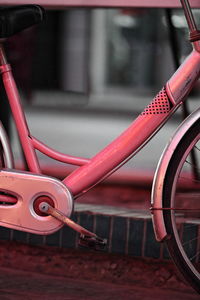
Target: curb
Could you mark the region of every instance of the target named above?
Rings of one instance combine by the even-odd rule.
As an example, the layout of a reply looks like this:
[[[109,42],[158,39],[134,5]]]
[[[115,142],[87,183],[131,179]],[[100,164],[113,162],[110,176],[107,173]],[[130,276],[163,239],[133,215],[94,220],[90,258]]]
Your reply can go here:
[[[84,227],[94,232],[99,236],[108,240],[108,244],[104,252],[135,256],[136,257],[161,259],[161,260],[170,258],[164,244],[160,244],[155,240],[150,212],[142,210],[136,210],[112,207],[110,206],[94,205],[75,203],[75,211],[72,217],[73,220]],[[40,246],[51,246],[63,248],[71,248],[78,249],[78,234],[68,227],[65,226],[54,234],[47,236],[42,236],[1,227],[0,230],[0,240],[14,241],[31,245]]]

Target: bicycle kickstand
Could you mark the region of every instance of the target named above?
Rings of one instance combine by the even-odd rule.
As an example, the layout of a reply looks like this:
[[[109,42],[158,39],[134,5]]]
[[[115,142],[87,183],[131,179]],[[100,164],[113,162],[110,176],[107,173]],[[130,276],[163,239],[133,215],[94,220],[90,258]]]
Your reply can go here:
[[[49,204],[45,202],[41,202],[39,206],[39,208],[41,212],[51,216],[60,221],[74,230],[80,234],[79,241],[79,245],[83,247],[87,247],[96,250],[103,250],[105,247],[107,243],[107,239],[103,239],[97,236],[95,233],[91,232],[78,224],[66,216],[60,211]]]

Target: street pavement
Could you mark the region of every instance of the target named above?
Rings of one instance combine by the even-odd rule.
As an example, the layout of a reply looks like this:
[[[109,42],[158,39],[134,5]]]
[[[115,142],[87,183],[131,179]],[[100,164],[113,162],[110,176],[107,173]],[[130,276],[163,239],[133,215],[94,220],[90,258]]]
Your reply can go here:
[[[44,275],[37,273],[33,273],[22,271],[5,268],[0,268],[0,280],[1,284],[0,289],[0,300],[19,300],[23,299],[30,300],[36,300],[40,299],[47,300],[81,300],[79,299],[88,300],[109,300],[113,299],[122,300],[124,299],[129,300],[152,300],[150,299],[159,300],[175,300],[179,299],[186,300],[195,300],[199,299],[199,295],[192,291],[190,293],[177,290],[154,287],[149,288],[138,286],[137,284],[131,285],[123,285],[101,282],[97,282],[90,280],[84,280]]]
[[[122,300],[149,300],[153,299],[158,300],[196,300],[200,298],[191,287],[184,283],[174,266],[170,261],[137,258],[131,256],[107,254],[108,253],[68,249],[55,247],[33,246],[15,242],[2,241],[0,245],[0,300],[19,300],[23,299],[30,300],[40,299],[47,300],[78,300],[82,299],[87,300],[109,300],[113,299]]]

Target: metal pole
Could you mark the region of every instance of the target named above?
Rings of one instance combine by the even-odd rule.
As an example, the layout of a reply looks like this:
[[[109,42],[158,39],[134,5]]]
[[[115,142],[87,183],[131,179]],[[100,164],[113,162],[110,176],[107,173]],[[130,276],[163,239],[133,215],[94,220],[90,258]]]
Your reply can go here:
[[[180,0],[183,8],[186,19],[188,24],[189,30],[190,32],[197,31],[197,27],[195,22],[193,14],[188,0]]]

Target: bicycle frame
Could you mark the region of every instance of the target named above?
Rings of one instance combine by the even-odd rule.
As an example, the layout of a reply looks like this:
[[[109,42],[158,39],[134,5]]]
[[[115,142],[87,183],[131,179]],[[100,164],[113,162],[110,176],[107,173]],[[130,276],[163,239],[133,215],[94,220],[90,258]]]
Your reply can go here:
[[[181,104],[184,100],[194,85],[199,76],[200,70],[200,49],[199,42],[195,42],[193,51],[167,83],[165,87],[161,90],[149,105],[144,110],[136,120],[117,138],[101,151],[93,157],[89,159],[67,155],[56,151],[47,146],[31,135],[26,120],[21,104],[18,92],[11,70],[10,66],[6,61],[2,46],[0,53],[0,63],[1,61],[0,71],[2,75],[3,81],[10,105],[17,130],[27,163],[30,171],[37,174],[41,173],[38,159],[35,152],[36,149],[48,156],[56,160],[66,163],[81,166],[62,181],[70,190],[74,197],[86,191],[109,175],[129,159],[137,153],[168,119]]]

